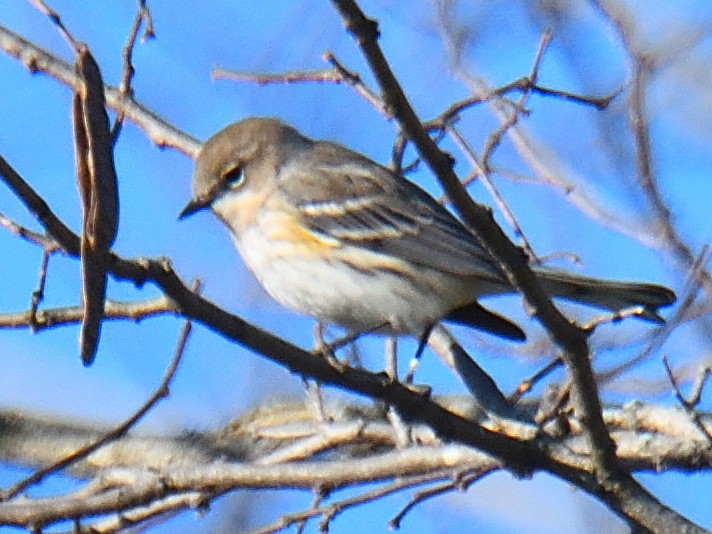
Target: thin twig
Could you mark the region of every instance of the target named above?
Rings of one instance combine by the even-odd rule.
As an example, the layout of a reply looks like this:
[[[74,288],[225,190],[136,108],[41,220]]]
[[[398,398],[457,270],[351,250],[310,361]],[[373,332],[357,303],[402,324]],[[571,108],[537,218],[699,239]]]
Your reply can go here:
[[[44,250],[39,272],[39,277],[38,286],[32,293],[30,307],[28,314],[30,329],[33,333],[37,331],[38,324],[37,317],[37,313],[39,305],[44,298],[44,291],[46,282],[49,259],[53,251],[51,249],[45,248]]]
[[[450,481],[438,484],[424,490],[415,493],[410,500],[394,517],[389,520],[388,525],[391,530],[398,530],[405,516],[417,505],[429,499],[454,491],[464,491],[475,482],[482,479],[487,475],[499,469],[499,465],[493,462],[492,464],[479,467],[475,470],[464,473],[461,471],[453,476]]]
[[[524,90],[514,108],[510,114],[508,119],[500,123],[499,127],[488,137],[482,152],[481,164],[484,175],[488,174],[490,170],[489,163],[492,155],[501,142],[502,138],[506,132],[517,124],[520,116],[523,113],[530,91]],[[544,53],[548,46],[551,40],[551,33],[547,31],[541,37],[533,65],[528,78],[530,85],[536,84],[540,67]]]
[[[129,510],[122,510],[117,514],[113,514],[109,517],[100,519],[93,522],[86,522],[78,527],[72,534],[110,534],[131,531],[131,527],[143,524],[152,519],[174,515],[185,509],[199,510],[212,496],[207,492],[185,492],[175,495],[170,495],[157,499],[145,506],[136,507]],[[141,531],[139,527],[132,530]]]
[[[418,154],[410,164],[403,165],[403,159],[409,140],[404,135],[400,130],[393,143],[391,161],[391,167],[396,174],[404,175],[416,171],[423,159]],[[446,136],[447,132],[445,126],[441,128],[427,129],[428,133],[434,133],[433,141],[437,146]],[[449,200],[445,194],[439,201],[444,204]],[[453,124],[457,121],[455,118],[447,124]]]
[[[644,306],[633,306],[619,310],[601,314],[580,326],[591,335],[597,327],[603,324],[615,323],[629,317],[645,317],[646,310]]]
[[[712,368],[709,366],[704,366],[699,372],[697,377],[693,385],[691,393],[688,401],[691,405],[696,406],[701,402],[701,398],[704,387],[706,384],[709,377],[712,372]]]
[[[678,401],[686,411],[696,426],[704,436],[710,446],[712,446],[712,435],[702,421],[700,415],[694,408],[700,400],[701,396],[701,391],[710,372],[709,368],[704,368],[703,372],[698,380],[697,389],[690,400],[685,399],[682,393],[666,356],[663,356],[662,360],[669,380],[674,393]]]
[[[259,85],[266,85],[282,83],[284,84],[308,82],[323,82],[342,83],[344,79],[333,69],[324,69],[308,71],[297,70],[278,73],[250,73],[231,70],[216,66],[211,71],[211,76],[213,80],[218,80],[223,79],[240,82],[250,82]]]
[[[517,404],[523,396],[532,390],[534,386],[554,371],[563,365],[563,360],[559,357],[555,357],[541,369],[530,377],[520,382],[520,383],[516,389],[508,398],[509,402],[513,404]]]
[[[520,224],[495,185],[490,178],[488,167],[481,163],[468,143],[454,126],[448,125],[446,130],[466,156],[468,162],[501,212],[504,218],[513,230],[515,237],[520,240],[530,262],[538,264],[542,262],[535,253]],[[506,131],[502,130],[501,135]],[[511,116],[517,116],[516,113]],[[511,125],[515,125],[513,121]]]
[[[32,310],[13,313],[0,313],[0,329],[30,328],[35,332],[64,325],[80,323],[83,317],[83,306],[70,306],[38,310],[33,314]],[[140,301],[116,301],[107,299],[104,304],[104,319],[125,319],[137,322],[143,319],[164,314],[176,314],[178,310],[176,304],[165,295]]]
[[[331,503],[314,505],[305,510],[291,514],[285,514],[274,523],[255,530],[250,534],[268,534],[281,531],[295,524],[301,523],[315,517],[322,516],[319,527],[321,532],[335,516],[349,508],[368,502],[374,501],[412,487],[434,482],[449,477],[449,472],[444,470],[419,476],[406,476],[388,483],[369,491],[361,493],[352,497]]]
[[[625,87],[619,89],[610,95],[599,97],[580,95],[557,89],[544,87],[532,82],[531,78],[523,77],[514,81],[490,90],[485,94],[472,96],[458,101],[450,105],[436,117],[425,122],[424,126],[428,129],[441,129],[462,112],[475,106],[504,96],[512,92],[533,93],[591,106],[599,110],[605,110],[615,98],[619,96]]]
[[[133,95],[133,90],[131,85],[135,72],[132,62],[135,47],[141,27],[144,25],[144,31],[141,37],[141,42],[144,43],[148,40],[155,37],[153,22],[151,13],[147,5],[147,0],[139,0],[136,14],[127,41],[122,50],[123,65],[121,77],[118,88],[118,98],[122,100]],[[125,116],[123,110],[119,110],[117,114],[111,130],[111,136],[115,144],[120,134]]]
[[[218,67],[214,67],[211,72],[212,79],[227,79],[240,82],[251,82],[259,85],[301,83],[322,83],[327,82],[347,85],[354,89],[357,93],[382,114],[388,118],[392,116],[379,96],[367,87],[359,75],[348,69],[330,52],[325,52],[322,56],[322,60],[330,64],[331,69],[325,69],[306,71],[297,70],[280,73],[251,73],[229,70]]]
[[[31,4],[35,6],[40,12],[49,17],[51,21],[57,28],[59,32],[75,52],[79,51],[81,44],[71,33],[63,23],[59,14],[51,8],[42,0],[29,0]]]
[[[378,111],[387,118],[392,118],[392,111],[386,105],[382,98],[365,84],[362,79],[357,73],[346,68],[335,56],[332,52],[327,52],[322,55],[322,59],[330,64],[334,70],[338,73],[342,80],[351,87],[363,98]]]
[[[47,250],[62,250],[58,242],[46,234],[41,234],[33,231],[13,221],[0,213],[0,226],[4,227],[13,234],[31,243],[36,244]],[[0,155],[0,160],[2,159]]]

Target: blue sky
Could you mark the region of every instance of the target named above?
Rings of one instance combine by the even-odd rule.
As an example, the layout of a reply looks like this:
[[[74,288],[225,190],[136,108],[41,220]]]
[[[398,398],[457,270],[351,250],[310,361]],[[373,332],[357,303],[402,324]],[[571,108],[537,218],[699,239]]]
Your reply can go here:
[[[300,1],[183,3],[152,1],[157,39],[136,47],[135,97],[156,113],[201,140],[233,121],[249,115],[278,116],[311,136],[339,141],[381,162],[388,162],[395,128],[348,87],[329,84],[258,85],[210,79],[213,66],[255,72],[324,68],[321,54],[328,50],[374,86],[363,59],[329,2]],[[157,149],[139,129],[127,123],[116,149],[122,217],[115,251],[122,256],[168,256],[183,279],[201,278],[205,295],[230,310],[304,347],[310,347],[312,321],[283,310],[268,298],[242,264],[226,232],[207,213],[179,223],[175,217],[189,197],[192,161],[175,151]],[[132,412],[157,384],[171,356],[181,323],[165,317],[134,323],[105,323],[96,364],[84,370],[77,355],[77,326],[30,335],[25,331],[0,331],[0,405],[116,423]],[[636,13],[640,41],[654,49],[670,50],[684,36],[698,31],[705,37],[672,60],[653,81],[649,97],[655,168],[682,234],[696,252],[710,240],[709,200],[712,189],[708,174],[712,167],[709,84],[712,42],[709,36],[712,8],[703,0],[669,3],[655,0]],[[79,205],[75,187],[69,90],[50,78],[30,75],[16,60],[0,54],[0,153],[24,176],[72,228],[79,229]],[[635,162],[625,120],[625,99],[616,100],[606,112],[532,95],[525,127],[566,177],[632,226],[647,224],[634,189]],[[198,326],[169,397],[140,426],[144,432],[162,432],[215,428],[267,397],[301,394],[298,378]],[[457,532],[465,525],[477,532],[584,532],[594,524],[613,532],[621,526],[596,502],[543,475],[521,482],[504,473],[489,478],[466,493],[439,498],[416,509],[403,523],[404,531]],[[659,282],[680,290],[684,277],[668,256],[589,220],[547,186],[499,179],[497,183],[539,255],[565,250],[581,257],[585,274]],[[399,1],[361,2],[365,11],[379,20],[384,50],[418,112],[428,119],[468,92],[466,87],[448,75],[448,60],[431,1],[417,0],[404,9]],[[529,73],[542,29],[553,21],[534,17],[527,2],[476,2],[458,11],[458,22],[474,36],[464,51],[465,64],[494,87]],[[554,39],[544,59],[539,79],[543,85],[589,94],[608,94],[625,83],[629,74],[618,43],[588,4],[573,2],[571,25],[554,26]],[[122,48],[134,15],[134,3],[114,1],[83,3],[56,0],[52,4],[75,35],[88,43],[108,83],[115,84],[120,77]],[[37,280],[41,252],[0,230],[0,270],[2,311],[26,309]],[[674,474],[642,477],[661,498],[710,528],[712,517],[703,496],[711,492],[709,477]],[[539,367],[533,358],[505,358],[510,345],[492,345],[491,338],[455,330],[506,391]],[[675,367],[704,360],[709,341],[699,325],[684,326],[658,354],[633,374],[632,381],[662,380],[661,354],[666,353]],[[71,61],[71,52],[48,21],[25,1],[9,0],[0,14],[0,23]],[[79,263],[56,256],[51,260],[45,307],[76,304],[79,293]],[[358,520],[375,532],[387,531],[387,521],[408,499],[407,493],[345,514],[334,523],[335,531],[351,531]],[[462,385],[434,358],[426,356],[418,378],[442,393],[463,393]],[[460,125],[478,149],[497,124],[484,107],[468,112]],[[36,229],[31,217],[6,189],[0,186],[0,213]],[[507,141],[495,155],[494,165],[516,173],[533,174]],[[216,513],[198,521],[189,514],[155,532],[197,528],[208,532],[221,523]],[[140,290],[111,281],[108,295],[118,299],[141,299],[157,294],[151,286]],[[651,327],[635,321],[604,329],[594,346],[616,333],[640,337]],[[510,298],[496,304],[522,321],[534,338],[542,333],[527,321],[517,298]],[[270,494],[253,501],[264,505],[253,526],[272,520],[280,497]],[[381,362],[381,340],[371,338],[360,343],[368,364],[376,368]],[[440,194],[430,175],[423,169],[409,177],[435,194]],[[309,494],[286,498],[292,509],[308,504]],[[477,199],[492,204],[484,190],[475,184],[471,191]],[[459,158],[458,173],[469,172],[455,146],[444,146]],[[672,405],[672,395],[662,392],[651,400]],[[621,355],[606,353],[605,363]],[[556,266],[578,268],[560,260]],[[611,395],[619,402],[631,396]]]

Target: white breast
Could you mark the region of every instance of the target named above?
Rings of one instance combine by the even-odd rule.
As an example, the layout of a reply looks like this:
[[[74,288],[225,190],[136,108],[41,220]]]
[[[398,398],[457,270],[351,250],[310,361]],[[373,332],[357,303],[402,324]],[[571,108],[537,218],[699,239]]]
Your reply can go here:
[[[235,241],[243,259],[269,294],[278,302],[288,308],[314,317],[322,322],[340,325],[352,331],[365,331],[386,323],[391,327],[384,329],[397,334],[408,333],[418,336],[449,311],[469,301],[464,281],[453,280],[445,274],[420,267],[416,284],[408,274],[385,268],[364,269],[362,265],[370,263],[364,254],[378,255],[358,249],[334,251],[333,257],[328,261],[320,255],[295,255],[290,242],[266,240],[264,233],[256,226],[243,232]],[[354,270],[343,258],[348,258],[350,253],[360,254],[362,267]]]

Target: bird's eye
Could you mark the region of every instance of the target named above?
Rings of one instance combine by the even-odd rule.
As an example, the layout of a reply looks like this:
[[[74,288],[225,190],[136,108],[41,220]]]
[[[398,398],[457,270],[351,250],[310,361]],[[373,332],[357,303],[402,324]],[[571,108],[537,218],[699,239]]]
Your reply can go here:
[[[224,172],[222,177],[223,179],[224,187],[234,189],[239,187],[242,183],[244,179],[244,174],[241,165],[235,165]]]

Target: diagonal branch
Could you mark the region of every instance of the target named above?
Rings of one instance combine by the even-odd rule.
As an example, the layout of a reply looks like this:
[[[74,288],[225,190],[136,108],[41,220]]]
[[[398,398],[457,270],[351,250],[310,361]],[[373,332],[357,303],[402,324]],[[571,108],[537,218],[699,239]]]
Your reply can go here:
[[[161,147],[169,147],[174,148],[191,157],[195,156],[200,146],[199,141],[178,129],[156,115],[129,95],[124,95],[114,87],[105,85],[105,94],[107,105],[113,109],[124,114],[129,119],[142,129],[155,144]],[[22,62],[31,73],[42,72],[56,79],[73,90],[77,89],[80,83],[71,65],[45,50],[37,46],[0,24],[0,48],[8,54]]]

